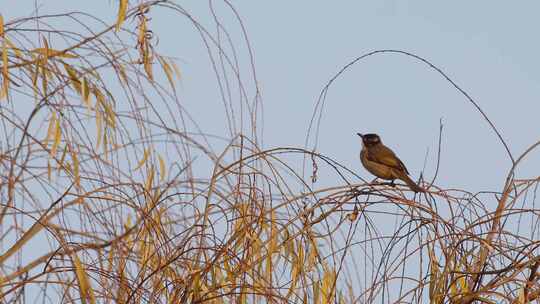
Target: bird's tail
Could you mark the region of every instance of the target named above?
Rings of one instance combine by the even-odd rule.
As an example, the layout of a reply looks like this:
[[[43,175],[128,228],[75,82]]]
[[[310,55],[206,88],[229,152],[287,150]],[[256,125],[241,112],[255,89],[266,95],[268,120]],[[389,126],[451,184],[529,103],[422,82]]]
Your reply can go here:
[[[400,179],[405,182],[412,191],[417,192],[425,192],[425,190],[421,187],[416,184],[408,175],[404,174],[400,174]]]

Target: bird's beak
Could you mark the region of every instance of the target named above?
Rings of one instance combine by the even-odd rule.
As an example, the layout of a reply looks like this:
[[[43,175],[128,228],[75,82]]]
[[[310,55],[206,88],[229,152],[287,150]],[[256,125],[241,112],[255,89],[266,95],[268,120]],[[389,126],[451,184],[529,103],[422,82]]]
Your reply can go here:
[[[362,138],[363,138],[363,135],[359,133],[355,133]]]

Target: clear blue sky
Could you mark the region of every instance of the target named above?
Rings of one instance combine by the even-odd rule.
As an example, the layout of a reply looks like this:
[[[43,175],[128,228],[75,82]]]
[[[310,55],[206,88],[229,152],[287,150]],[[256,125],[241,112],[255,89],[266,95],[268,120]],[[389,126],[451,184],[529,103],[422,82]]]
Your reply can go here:
[[[500,131],[516,157],[531,144],[540,139],[540,45],[537,38],[540,22],[536,14],[540,9],[540,4],[534,1],[512,2],[474,1],[433,2],[367,1],[328,2],[316,1],[235,1],[235,6],[244,21],[255,56],[255,63],[265,105],[265,142],[267,146],[302,145],[317,96],[325,83],[343,66],[357,56],[376,49],[397,49],[412,52],[429,60],[440,68],[477,101]],[[360,146],[355,132],[379,132],[384,142],[396,150],[416,178],[422,169],[426,152],[430,150],[426,173],[429,179],[435,166],[439,120],[443,118],[445,127],[439,185],[447,188],[460,187],[473,192],[483,190],[500,190],[510,164],[504,148],[486,123],[468,101],[437,73],[416,61],[400,55],[377,55],[356,65],[335,83],[329,92],[320,137],[319,151],[361,171],[365,177],[372,178],[360,166],[357,155]],[[191,53],[194,41],[180,38],[177,54],[186,61],[184,87],[188,96],[201,98],[198,94],[206,76],[197,70],[200,58]],[[537,176],[540,165],[540,152],[535,152],[518,172],[520,177]],[[200,1],[194,11],[201,20],[210,24],[206,1]],[[238,38],[240,29],[229,17],[225,9],[221,21],[230,25],[229,32]]]
[[[330,5],[322,1],[235,1],[234,5],[244,22],[254,54],[255,65],[265,107],[264,120],[264,139],[266,147],[283,146],[302,146],[316,99],[324,85],[339,69],[356,57],[375,49],[397,49],[412,52],[429,60],[442,69],[478,102],[499,129],[516,156],[540,137],[540,68],[538,36],[540,3],[533,1],[510,2],[474,1],[433,2],[429,1],[402,2],[393,0],[334,2]],[[506,152],[486,123],[468,101],[437,73],[414,60],[400,55],[377,55],[355,65],[330,88],[321,129],[319,151],[359,170],[367,179],[372,177],[360,167],[357,154],[360,147],[355,132],[377,132],[385,143],[396,150],[416,179],[422,169],[427,148],[430,153],[425,174],[429,179],[435,166],[439,118],[444,120],[443,154],[438,184],[443,187],[462,187],[470,191],[499,190],[510,164]],[[206,131],[224,136],[225,123],[215,79],[200,39],[191,24],[178,15],[155,9],[151,25],[160,38],[159,51],[178,58],[183,74],[180,95],[185,105]],[[108,1],[40,1],[40,13],[57,12],[59,8],[95,13],[105,20],[115,20],[116,3]],[[241,64],[248,69],[247,53],[242,43],[241,28],[221,1],[213,1],[218,16],[237,45]],[[216,29],[206,1],[178,2],[211,31]],[[17,6],[3,13],[6,19],[30,14],[35,1],[17,1]],[[520,177],[531,177],[538,174],[534,169],[540,167],[540,152],[536,152],[518,171]],[[14,4],[8,0],[0,0],[0,5]]]

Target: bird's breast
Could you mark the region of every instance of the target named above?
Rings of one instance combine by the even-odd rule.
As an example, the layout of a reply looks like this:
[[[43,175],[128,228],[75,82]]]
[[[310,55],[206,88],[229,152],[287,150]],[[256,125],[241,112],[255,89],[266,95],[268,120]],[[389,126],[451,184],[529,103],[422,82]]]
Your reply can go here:
[[[369,158],[368,151],[363,147],[360,154],[360,159],[363,166],[372,174],[380,178],[388,180],[392,180],[397,178],[394,170],[390,167],[372,160]]]

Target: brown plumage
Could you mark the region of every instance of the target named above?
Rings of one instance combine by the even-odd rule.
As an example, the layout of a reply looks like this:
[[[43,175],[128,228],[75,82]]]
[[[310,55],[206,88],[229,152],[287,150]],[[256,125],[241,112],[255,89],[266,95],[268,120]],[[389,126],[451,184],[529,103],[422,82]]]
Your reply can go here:
[[[415,192],[424,192],[424,190],[420,187],[408,176],[409,172],[403,163],[395,154],[391,149],[382,144],[380,137],[376,134],[366,134],[364,135],[357,133],[362,139],[363,147],[360,154],[360,158],[363,165],[370,173],[382,179],[394,181],[396,179],[402,180]]]

